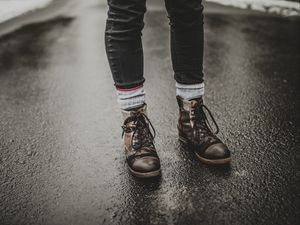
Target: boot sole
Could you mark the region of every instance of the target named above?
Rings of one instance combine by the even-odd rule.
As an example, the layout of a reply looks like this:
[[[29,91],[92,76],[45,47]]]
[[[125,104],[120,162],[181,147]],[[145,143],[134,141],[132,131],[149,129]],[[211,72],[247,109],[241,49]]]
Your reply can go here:
[[[161,175],[161,169],[154,171],[144,173],[135,171],[133,170],[127,165],[128,169],[131,173],[133,175],[136,177],[141,178],[149,178],[156,177]]]
[[[217,159],[211,160],[213,159],[207,159],[202,157],[194,151],[193,146],[192,148],[198,159],[202,162],[206,164],[212,165],[216,165],[229,164],[231,161],[231,157],[223,159]],[[185,138],[181,136],[179,136],[179,141],[186,145],[191,146],[193,145]]]
[[[229,164],[231,162],[231,158],[220,159],[214,160],[206,159],[200,156],[195,152],[196,155],[200,161],[206,164],[212,165],[216,165]]]

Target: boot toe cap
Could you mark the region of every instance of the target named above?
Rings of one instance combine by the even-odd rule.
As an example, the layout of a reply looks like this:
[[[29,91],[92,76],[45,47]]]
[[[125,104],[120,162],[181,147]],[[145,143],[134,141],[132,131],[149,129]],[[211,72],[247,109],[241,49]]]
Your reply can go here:
[[[160,162],[158,158],[150,156],[146,156],[148,157],[142,157],[138,159],[136,159],[133,163],[131,167],[134,171],[141,173],[147,173],[160,170]]]
[[[226,145],[222,143],[217,143],[219,144],[214,144],[207,148],[205,152],[203,153],[203,157],[207,159],[214,160],[226,159],[230,158],[231,155],[229,150],[227,146]]]

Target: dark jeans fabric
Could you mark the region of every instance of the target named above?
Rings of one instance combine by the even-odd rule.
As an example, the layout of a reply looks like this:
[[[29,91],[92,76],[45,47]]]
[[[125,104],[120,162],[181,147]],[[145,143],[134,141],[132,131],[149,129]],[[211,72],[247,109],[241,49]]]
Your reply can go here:
[[[144,66],[142,40],[141,38],[144,25],[144,14],[146,11],[146,0],[108,0],[109,11],[106,23],[105,36],[105,40],[106,52],[116,88],[131,88],[142,84],[145,80],[143,74]],[[175,80],[179,83],[186,84],[193,84],[203,82],[203,6],[201,0],[165,0],[165,4],[169,20],[170,28],[171,57]]]

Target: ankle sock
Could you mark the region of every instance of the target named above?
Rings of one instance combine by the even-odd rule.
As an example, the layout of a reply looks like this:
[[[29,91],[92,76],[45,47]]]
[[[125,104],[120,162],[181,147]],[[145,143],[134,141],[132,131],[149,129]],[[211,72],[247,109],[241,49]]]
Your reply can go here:
[[[142,85],[132,88],[125,89],[121,88],[117,88],[117,97],[119,105],[122,110],[128,110],[136,108],[140,106],[144,105],[145,101],[145,92],[143,86],[144,85]]]
[[[197,98],[199,98],[204,95],[204,82],[195,84],[183,84],[176,82],[176,96],[178,96],[184,99],[185,100],[189,100]]]

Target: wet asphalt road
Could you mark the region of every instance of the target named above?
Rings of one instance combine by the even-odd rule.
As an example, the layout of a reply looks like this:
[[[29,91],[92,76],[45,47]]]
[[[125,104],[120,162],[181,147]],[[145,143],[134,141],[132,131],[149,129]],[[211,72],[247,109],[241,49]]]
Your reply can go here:
[[[166,14],[156,1],[152,1],[145,19],[146,24],[143,36],[145,57],[146,91],[150,117],[157,131],[156,146],[162,162],[163,176],[159,179],[145,181],[131,177],[126,168],[121,141],[121,117],[104,49],[104,29],[106,13],[105,1],[90,0],[78,1],[59,6],[64,1],[58,1],[48,9],[9,22],[9,26],[19,26],[17,30],[1,35],[0,40],[0,225],[27,224],[130,224],[134,225],[165,224],[295,225],[299,223],[299,113],[299,52],[300,20],[295,18],[283,18],[238,10],[214,5],[207,5],[205,19],[205,48],[206,102],[213,112],[221,129],[220,135],[233,151],[233,161],[230,167],[212,167],[201,164],[189,150],[181,147],[177,139],[176,125],[177,109],[169,52],[169,32]],[[54,13],[52,6],[63,9],[59,16]],[[37,20],[21,27],[22,22],[33,18]],[[0,31],[8,28],[6,24],[1,24]]]

